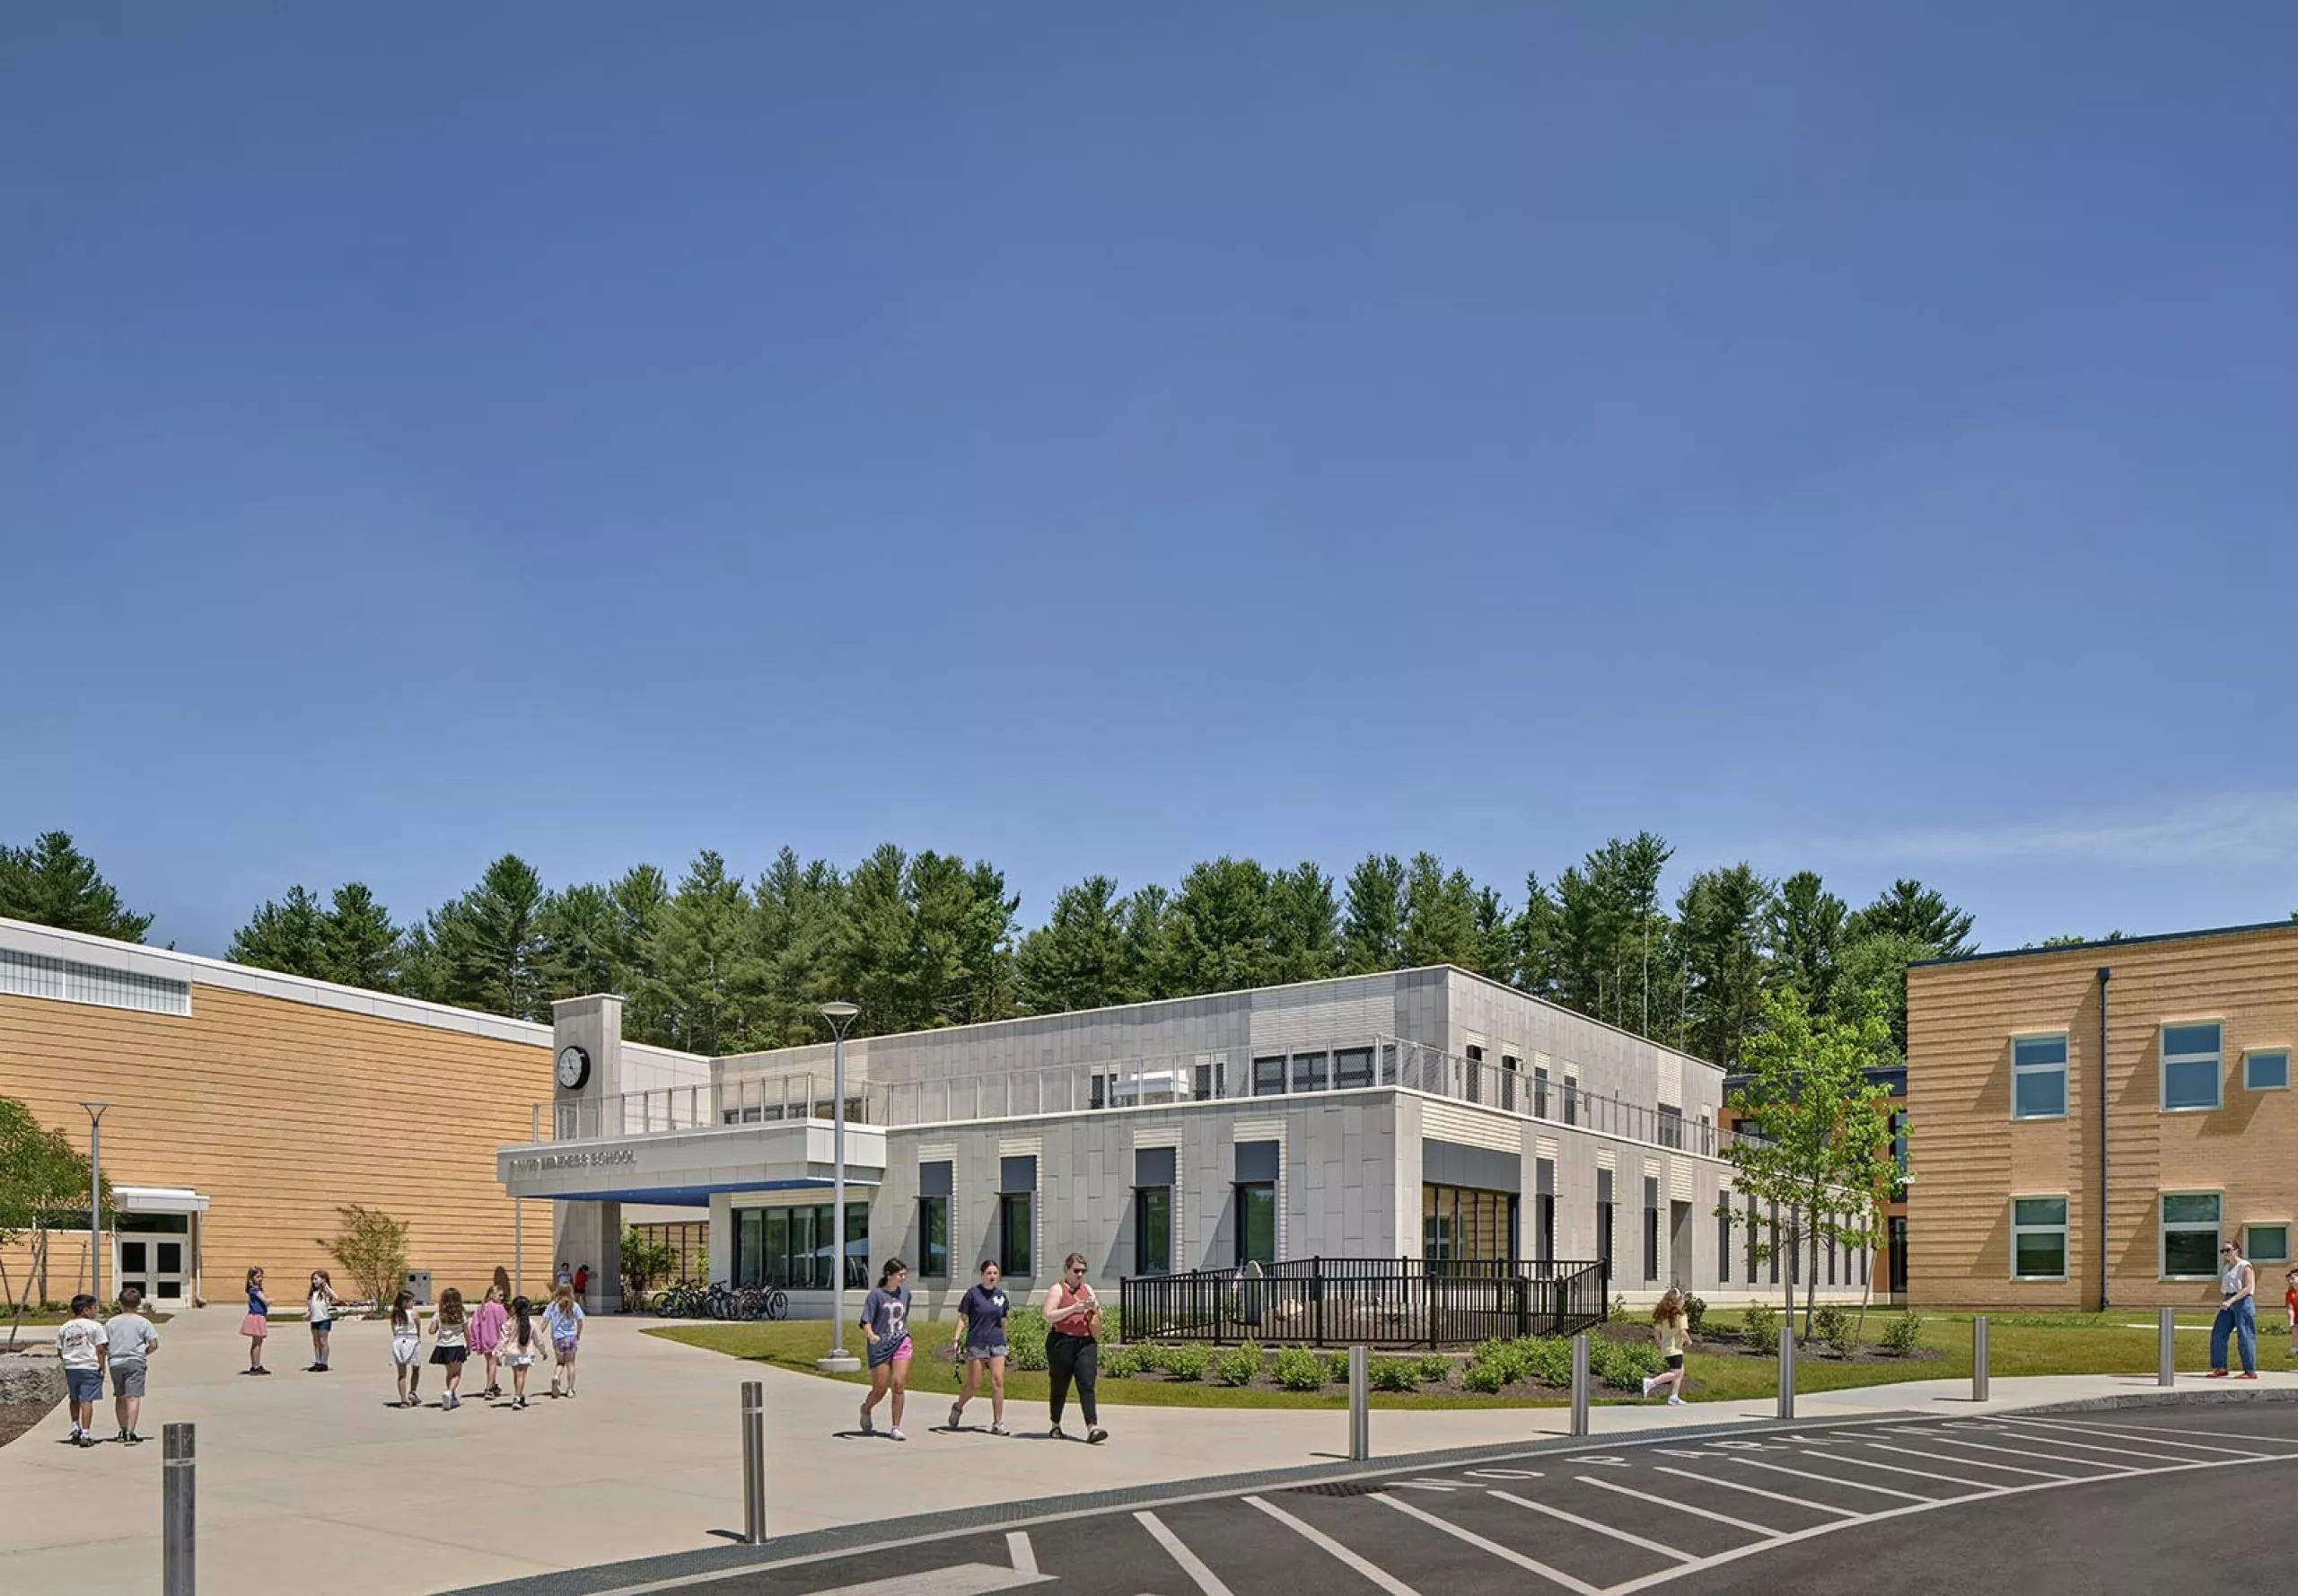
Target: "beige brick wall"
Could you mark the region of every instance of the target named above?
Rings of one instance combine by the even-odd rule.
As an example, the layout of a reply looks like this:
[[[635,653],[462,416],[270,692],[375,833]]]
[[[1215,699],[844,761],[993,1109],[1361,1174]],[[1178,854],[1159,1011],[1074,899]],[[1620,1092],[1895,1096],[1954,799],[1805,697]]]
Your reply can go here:
[[[203,1223],[204,1286],[209,1302],[237,1304],[246,1267],[264,1266],[275,1303],[299,1303],[310,1269],[332,1266],[317,1240],[335,1234],[338,1206],[354,1202],[382,1208],[411,1224],[411,1264],[434,1270],[436,1286],[480,1285],[513,1258],[513,1206],[495,1177],[495,1148],[529,1138],[531,1104],[551,1095],[549,1049],[196,984],[189,1018],[48,1000],[0,995],[0,1089],[84,1148],[88,1127],[81,1100],[110,1101],[102,1124],[103,1170],[114,1185],[192,1187],[214,1199]],[[527,1284],[535,1288],[551,1268],[551,1204],[529,1203],[522,1221]],[[67,1297],[86,1272],[85,1232],[51,1241],[49,1293]],[[5,1258],[12,1280],[22,1281],[25,1252],[18,1246]]]
[[[2098,1305],[2100,1092],[2099,966],[2109,966],[2105,1102],[2109,1154],[2108,1296],[2112,1306],[2206,1305],[2216,1301],[2213,1285],[2159,1278],[2159,1196],[2165,1191],[2221,1191],[2223,1231],[2235,1236],[2245,1223],[2293,1222],[2298,1215],[2298,1104],[2289,1091],[2245,1091],[2241,1054],[2245,1048],[2298,1045],[2298,925],[1917,967],[1909,975],[1909,1296],[1919,1305],[2086,1309]],[[2221,1107],[2216,1111],[2166,1113],[2161,1109],[2160,1026],[2190,1019],[2223,1022]],[[2011,1280],[2011,1197],[2064,1194],[2069,1198],[2069,1278],[2062,1283]],[[2067,1118],[2015,1121],[2011,1118],[2013,1035],[2061,1030],[2068,1035]],[[2278,1267],[2265,1269],[2260,1297],[2278,1302],[2283,1285]]]

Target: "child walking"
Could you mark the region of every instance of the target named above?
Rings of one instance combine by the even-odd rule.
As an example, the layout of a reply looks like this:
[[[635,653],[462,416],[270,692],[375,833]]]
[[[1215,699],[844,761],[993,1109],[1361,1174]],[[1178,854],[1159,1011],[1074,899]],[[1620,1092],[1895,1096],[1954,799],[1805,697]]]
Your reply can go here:
[[[483,1397],[490,1400],[501,1397],[497,1362],[497,1346],[509,1312],[504,1305],[506,1294],[498,1285],[490,1285],[487,1289],[481,1304],[472,1318],[469,1343],[474,1353],[483,1358],[486,1376]]]
[[[398,1406],[403,1408],[420,1407],[419,1386],[421,1369],[422,1320],[412,1293],[404,1289],[396,1294],[390,1311],[391,1352],[399,1396]]]
[[[313,1270],[310,1278],[307,1302],[307,1318],[313,1350],[313,1361],[305,1372],[329,1372],[332,1322],[338,1300],[328,1270]]]
[[[544,1316],[546,1331],[549,1337],[554,1363],[551,1394],[554,1399],[563,1395],[570,1399],[574,1394],[577,1356],[585,1312],[576,1299],[572,1283],[560,1283]]]
[[[96,1404],[102,1395],[109,1347],[105,1327],[96,1320],[96,1298],[83,1292],[70,1300],[71,1317],[59,1328],[55,1339],[66,1383],[71,1421],[70,1443],[82,1448],[98,1444],[93,1427]]]
[[[459,1388],[469,1348],[469,1321],[459,1288],[450,1286],[441,1292],[434,1329],[434,1345],[429,1362],[443,1368],[446,1387],[442,1404],[442,1411],[452,1411],[460,1406]]]
[[[263,1346],[268,1335],[268,1301],[264,1290],[264,1270],[259,1267],[250,1267],[246,1274],[247,1311],[240,1332],[250,1340],[250,1364],[245,1372],[250,1375],[266,1375],[270,1372],[263,1364]]]
[[[1654,1308],[1653,1317],[1656,1345],[1665,1364],[1663,1373],[1643,1380],[1643,1394],[1646,1399],[1663,1387],[1668,1390],[1667,1405],[1684,1406],[1681,1392],[1685,1379],[1686,1356],[1690,1340],[1685,1295],[1680,1287],[1671,1286]]]
[[[533,1322],[532,1305],[527,1296],[513,1297],[489,1363],[499,1357],[511,1370],[513,1395],[511,1405],[515,1410],[527,1407],[526,1386],[529,1372],[540,1353],[544,1332]]]
[[[2290,1352],[2293,1359],[2298,1359],[2298,1269],[2293,1269],[2287,1274],[2285,1302],[2291,1340]]]

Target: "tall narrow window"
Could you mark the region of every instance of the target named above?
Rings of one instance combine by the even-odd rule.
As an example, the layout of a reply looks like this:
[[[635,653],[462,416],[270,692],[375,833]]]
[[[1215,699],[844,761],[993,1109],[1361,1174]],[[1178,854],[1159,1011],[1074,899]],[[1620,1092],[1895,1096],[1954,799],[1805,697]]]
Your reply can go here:
[[[919,1275],[923,1279],[947,1278],[950,1274],[950,1226],[953,1167],[948,1161],[934,1161],[919,1164]]]
[[[1467,1046],[1464,1072],[1464,1094],[1466,1101],[1476,1102],[1483,1101],[1484,1048],[1478,1045]]]
[[[1758,1283],[1759,1245],[1757,1201],[1753,1196],[1745,1198],[1745,1229],[1746,1232],[1745,1269],[1747,1282],[1752,1286]]]
[[[1614,1274],[1614,1171],[1599,1168],[1597,1174],[1597,1208],[1596,1215],[1598,1258],[1603,1266],[1608,1278]]]
[[[1504,1054],[1501,1059],[1502,1107],[1508,1111],[1513,1111],[1517,1109],[1521,1060],[1514,1056]]]
[[[2222,1027],[2213,1022],[2164,1026],[2161,1030],[2162,1106],[2165,1110],[2214,1109],[2221,1106]]]
[[[1176,1153],[1173,1148],[1139,1148],[1136,1150],[1134,1235],[1135,1273],[1141,1275],[1167,1274],[1172,1269],[1172,1200],[1176,1177]]]
[[[1548,1072],[1545,1064],[1536,1064],[1532,1072],[1531,1091],[1532,1114],[1539,1118],[1546,1118],[1548,1113]]]
[[[1556,1257],[1556,1162],[1549,1159],[1538,1159],[1536,1162],[1535,1197],[1535,1260],[1543,1277],[1550,1274]]]
[[[1890,1250],[1888,1290],[1903,1300],[1908,1289],[1907,1269],[1907,1219],[1903,1216],[1893,1216],[1887,1221],[1888,1245]]]
[[[1729,1191],[1724,1194],[1717,1213],[1717,1277],[1720,1284],[1728,1284],[1731,1278],[1732,1224],[1729,1208]]]
[[[1644,1277],[1648,1282],[1658,1281],[1660,1274],[1660,1248],[1659,1184],[1656,1179],[1646,1177],[1644,1183]]]
[[[1034,1250],[1034,1200],[1037,1184],[1037,1159],[1033,1154],[1001,1157],[998,1233],[1000,1268],[1005,1276],[1027,1277],[1033,1274]]]
[[[1780,1256],[1785,1245],[1780,1225],[1778,1205],[1775,1202],[1769,1206],[1767,1226],[1768,1254],[1769,1258],[1768,1284],[1776,1285],[1780,1284]]]
[[[1239,1265],[1277,1261],[1277,1185],[1282,1169],[1279,1144],[1272,1140],[1235,1144],[1235,1261]]]

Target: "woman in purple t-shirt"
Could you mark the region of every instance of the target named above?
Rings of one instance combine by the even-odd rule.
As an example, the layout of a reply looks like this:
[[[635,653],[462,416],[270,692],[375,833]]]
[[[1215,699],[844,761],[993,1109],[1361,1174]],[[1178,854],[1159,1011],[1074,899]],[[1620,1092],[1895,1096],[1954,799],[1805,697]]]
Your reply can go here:
[[[960,1428],[964,1406],[976,1396],[985,1364],[990,1377],[993,1419],[989,1433],[1001,1436],[1011,1434],[1003,1419],[1005,1392],[1004,1377],[1009,1349],[1006,1327],[1009,1299],[999,1285],[1001,1270],[996,1260],[984,1260],[979,1267],[979,1281],[963,1294],[958,1308],[959,1323],[952,1345],[955,1355],[965,1364],[961,1391],[949,1416],[949,1429]]]

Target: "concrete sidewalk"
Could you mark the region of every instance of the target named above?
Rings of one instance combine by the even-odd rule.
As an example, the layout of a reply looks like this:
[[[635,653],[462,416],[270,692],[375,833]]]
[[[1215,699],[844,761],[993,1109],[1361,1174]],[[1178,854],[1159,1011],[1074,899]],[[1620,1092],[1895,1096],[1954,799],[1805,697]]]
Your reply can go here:
[[[350,1324],[337,1330],[332,1374],[301,1373],[308,1349],[299,1327],[283,1327],[268,1349],[276,1375],[249,1379],[235,1313],[212,1309],[180,1314],[163,1329],[143,1427],[151,1435],[171,1419],[198,1424],[199,1571],[207,1589],[234,1592],[317,1582],[336,1596],[400,1596],[706,1546],[741,1524],[737,1395],[742,1380],[763,1380],[768,1398],[769,1524],[776,1535],[941,1510],[1331,1461],[1346,1450],[1345,1412],[1106,1407],[1110,1443],[1095,1449],[1045,1442],[1043,1409],[1015,1405],[1016,1439],[937,1433],[947,1399],[921,1395],[911,1406],[907,1445],[851,1437],[858,1394],[851,1386],[741,1362],[640,1334],[648,1320],[594,1319],[586,1336],[582,1397],[516,1412],[471,1400],[457,1412],[396,1410],[383,1326]],[[0,1592],[140,1596],[157,1586],[160,1564],[160,1446],[66,1448],[63,1412],[0,1452]],[[2153,1390],[2148,1377],[1996,1379],[1989,1404],[1970,1404],[1967,1381],[1931,1381],[1800,1397],[1799,1417],[1862,1416],[1886,1410],[1981,1412]],[[1567,1415],[1553,1408],[1374,1412],[1373,1449],[1382,1457],[1557,1436]],[[1771,1419],[1770,1402],[1597,1407],[1598,1436]],[[2298,1389],[2298,1376],[2275,1372],[2248,1389]],[[425,1370],[426,1397],[436,1403],[438,1370]]]

